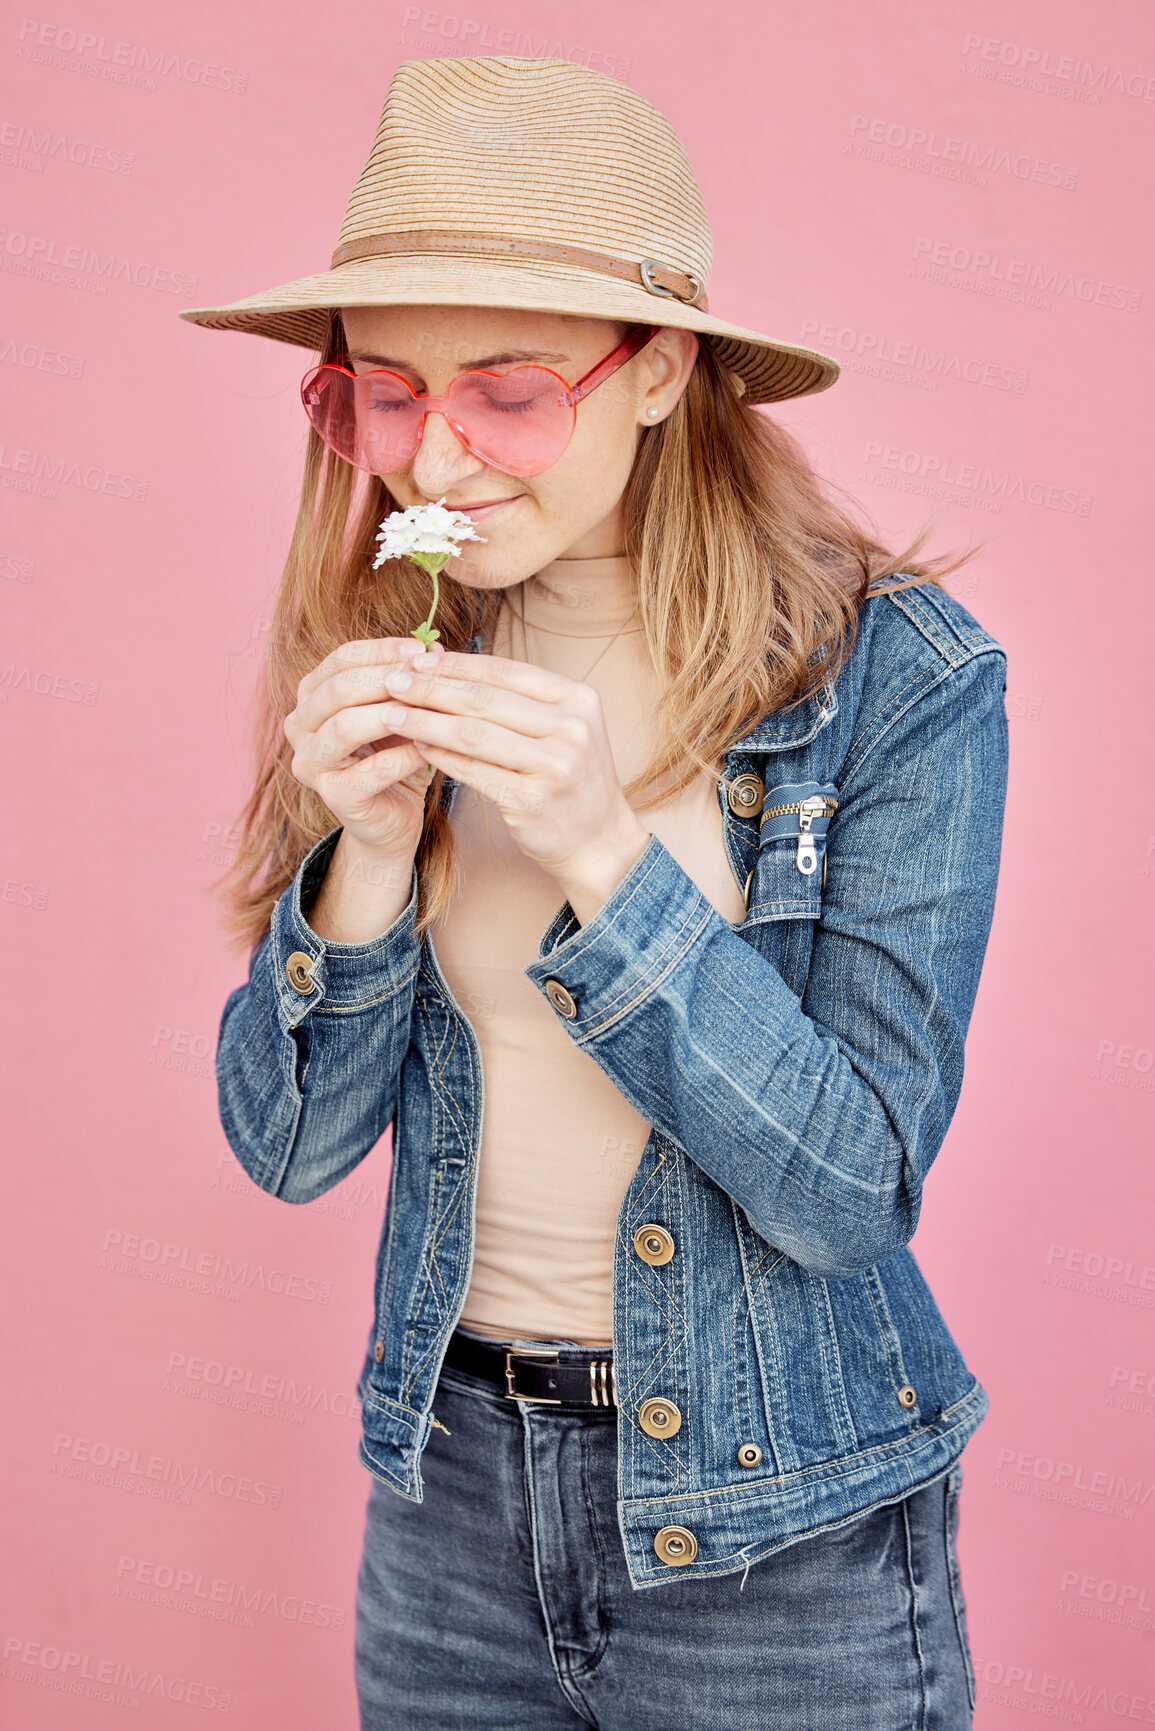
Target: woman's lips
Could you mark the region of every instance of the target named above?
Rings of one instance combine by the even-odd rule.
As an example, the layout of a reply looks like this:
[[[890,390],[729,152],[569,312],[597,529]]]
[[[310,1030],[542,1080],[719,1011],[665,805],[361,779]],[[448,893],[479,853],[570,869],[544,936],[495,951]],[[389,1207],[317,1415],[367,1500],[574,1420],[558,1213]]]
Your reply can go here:
[[[483,505],[458,507],[454,508],[461,510],[471,519],[483,520],[504,509],[509,505],[516,502],[522,495],[517,495]]]

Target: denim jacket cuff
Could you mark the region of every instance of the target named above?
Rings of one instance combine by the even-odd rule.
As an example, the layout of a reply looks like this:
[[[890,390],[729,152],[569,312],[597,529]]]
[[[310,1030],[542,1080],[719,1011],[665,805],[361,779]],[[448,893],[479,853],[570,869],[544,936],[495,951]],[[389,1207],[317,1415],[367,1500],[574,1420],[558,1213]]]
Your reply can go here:
[[[726,922],[657,836],[653,834],[640,855],[587,925],[581,925],[567,899],[537,946],[540,959],[524,967],[523,972],[547,996],[577,1041],[594,1037],[637,1006],[677,966],[711,921]]]
[[[340,943],[321,939],[309,924],[301,908],[322,883],[343,826],[338,826],[313,846],[274,908],[270,922],[277,996],[286,1031],[298,1025],[312,1010],[323,1009],[340,1011],[361,1010],[388,999],[411,983],[419,965],[419,945],[415,935],[417,907],[417,872],[413,866],[408,904],[384,932],[365,943]],[[305,992],[298,989],[294,980],[306,986]]]

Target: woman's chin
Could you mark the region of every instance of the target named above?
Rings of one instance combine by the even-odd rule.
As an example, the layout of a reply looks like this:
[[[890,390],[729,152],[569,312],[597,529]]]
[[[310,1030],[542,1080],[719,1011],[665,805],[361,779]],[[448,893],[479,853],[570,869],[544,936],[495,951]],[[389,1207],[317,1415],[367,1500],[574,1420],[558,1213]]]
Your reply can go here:
[[[515,560],[501,561],[491,558],[467,565],[464,552],[453,572],[454,580],[465,587],[478,590],[507,589],[536,574],[546,561],[524,556]]]

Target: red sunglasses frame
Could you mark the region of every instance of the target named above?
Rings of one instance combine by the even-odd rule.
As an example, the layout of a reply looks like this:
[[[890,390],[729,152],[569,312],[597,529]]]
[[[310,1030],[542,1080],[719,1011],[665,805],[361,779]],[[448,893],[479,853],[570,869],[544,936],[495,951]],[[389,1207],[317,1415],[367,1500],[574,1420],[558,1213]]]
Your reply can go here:
[[[455,436],[470,452],[488,463],[487,454],[475,450],[464,436],[461,428],[444,413],[449,401],[449,391],[440,397],[414,392],[404,376],[386,368],[369,369],[364,375],[353,372],[346,339],[343,335],[333,360],[311,368],[301,381],[302,402],[308,416],[305,393],[309,385],[322,372],[330,368],[341,371],[354,380],[381,374],[397,379],[411,391],[414,401],[428,401],[430,405],[422,416],[417,432],[417,442],[413,455],[421,443],[428,414],[432,412],[442,413]],[[663,327],[656,325],[641,325],[629,333],[627,337],[571,387],[561,374],[553,373],[563,388],[565,405],[574,407],[576,420],[576,406],[644,347]],[[483,369],[466,369],[451,381],[450,389],[457,380],[471,375],[496,378],[506,376]],[[545,467],[550,467],[564,452],[565,446]],[[552,368],[538,367],[540,371],[553,372]]]

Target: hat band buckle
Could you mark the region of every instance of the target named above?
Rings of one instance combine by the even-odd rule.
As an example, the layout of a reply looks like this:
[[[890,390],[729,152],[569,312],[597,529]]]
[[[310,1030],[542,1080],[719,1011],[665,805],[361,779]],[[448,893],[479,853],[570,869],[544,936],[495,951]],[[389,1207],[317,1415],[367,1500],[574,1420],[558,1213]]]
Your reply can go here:
[[[638,264],[642,283],[649,293],[676,299],[688,299],[693,303],[701,293],[701,288],[697,278],[689,273],[685,273],[692,288],[692,295],[678,295],[673,289],[661,286],[655,279],[655,273],[659,271],[669,272],[669,267],[662,265],[659,261],[644,259]]]

